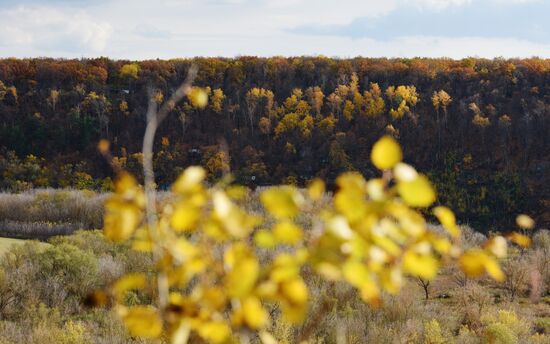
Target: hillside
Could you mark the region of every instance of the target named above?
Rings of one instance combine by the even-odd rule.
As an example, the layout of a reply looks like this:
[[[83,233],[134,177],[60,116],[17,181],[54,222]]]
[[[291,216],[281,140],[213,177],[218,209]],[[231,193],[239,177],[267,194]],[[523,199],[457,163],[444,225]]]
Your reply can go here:
[[[396,137],[405,149],[405,159],[430,175],[439,192],[439,201],[455,209],[460,220],[482,231],[507,229],[516,213],[531,213],[542,227],[549,225],[550,142],[548,138],[550,109],[550,59],[507,60],[463,59],[390,59],[270,58],[242,57],[237,59],[209,58],[131,62],[101,59],[71,60],[37,59],[0,59],[0,189],[19,190],[35,187],[67,187],[109,189],[113,171],[97,150],[97,143],[102,137],[110,140],[116,164],[139,175],[141,142],[145,126],[145,115],[149,93],[159,103],[181,84],[192,62],[200,67],[196,86],[209,88],[210,100],[207,108],[201,108],[191,101],[180,103],[160,129],[155,161],[158,181],[161,186],[169,185],[183,168],[191,164],[202,164],[207,170],[211,181],[230,171],[239,183],[252,186],[284,182],[302,185],[316,175],[330,181],[340,172],[355,169],[370,178],[377,174],[368,157],[373,142],[385,132]]]

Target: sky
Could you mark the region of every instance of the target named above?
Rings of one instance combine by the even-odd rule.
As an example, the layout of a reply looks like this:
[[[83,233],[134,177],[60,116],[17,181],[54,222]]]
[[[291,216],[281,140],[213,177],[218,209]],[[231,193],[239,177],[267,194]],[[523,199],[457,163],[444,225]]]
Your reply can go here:
[[[157,0],[153,1],[133,0],[0,0],[0,57],[58,57],[73,58],[105,56],[116,59],[143,59],[206,56],[234,57],[244,55],[271,56],[285,56],[320,55],[343,58],[359,56],[374,57],[441,57],[460,58],[472,56],[491,58],[496,57],[550,57],[550,0]]]

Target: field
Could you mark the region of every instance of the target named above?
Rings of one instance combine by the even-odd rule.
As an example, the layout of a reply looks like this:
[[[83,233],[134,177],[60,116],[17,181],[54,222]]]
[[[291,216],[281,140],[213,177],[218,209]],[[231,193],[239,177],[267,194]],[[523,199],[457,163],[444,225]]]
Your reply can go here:
[[[20,239],[4,238],[0,238],[0,255],[2,256],[7,252],[15,245],[22,245],[26,242],[25,241]]]
[[[548,343],[550,328],[550,295],[548,290],[550,275],[550,231],[538,230],[533,236],[533,247],[525,251],[514,249],[502,264],[508,279],[503,283],[497,283],[488,278],[467,279],[453,263],[443,266],[436,279],[429,283],[415,278],[408,278],[400,295],[383,294],[384,307],[374,308],[367,306],[350,287],[342,283],[328,284],[306,271],[304,277],[312,292],[309,311],[319,315],[298,326],[285,325],[280,319],[275,308],[271,309],[275,321],[269,326],[270,332],[283,343],[295,343],[303,331],[310,331],[316,342],[337,343]],[[87,230],[59,237],[50,237],[48,245],[17,239],[0,238],[0,273],[0,343],[20,343],[24,337],[27,343],[143,343],[148,341],[133,339],[126,332],[120,322],[109,309],[86,308],[84,301],[89,293],[98,288],[104,288],[121,276],[130,272],[146,272],[151,270],[151,260],[148,255],[133,251],[125,244],[111,243],[99,231]],[[4,209],[8,199],[25,200],[32,203],[38,197],[41,201],[42,217],[56,218],[56,207],[70,207],[79,193],[75,191],[49,191],[46,199],[42,191],[24,195],[3,195]],[[466,246],[476,246],[485,240],[485,236],[463,226],[463,240]],[[127,296],[131,305],[148,302],[147,292],[136,291]],[[245,200],[248,209],[258,209],[258,191]],[[93,202],[81,209],[79,213],[101,213]],[[51,229],[47,227],[35,228],[34,236],[48,237]],[[311,220],[308,214],[301,214],[301,223],[306,224]],[[24,219],[13,216],[12,220],[24,224]],[[13,252],[8,260],[4,253],[9,251]],[[70,214],[65,214],[64,221],[71,219]],[[16,209],[19,203],[15,202],[10,209]],[[252,337],[251,342],[256,343],[260,339]],[[442,231],[440,227],[431,227],[436,231]],[[94,219],[95,223],[101,223],[100,219]]]

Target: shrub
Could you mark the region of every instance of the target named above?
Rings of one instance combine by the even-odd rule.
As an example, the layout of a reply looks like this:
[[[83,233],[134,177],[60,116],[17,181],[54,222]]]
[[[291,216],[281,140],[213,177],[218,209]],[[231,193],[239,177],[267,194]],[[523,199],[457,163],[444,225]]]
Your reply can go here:
[[[424,324],[424,344],[443,344],[447,342],[444,336],[443,336],[441,328],[439,323],[436,319],[432,319],[432,320]]]
[[[517,335],[510,330],[505,324],[499,323],[492,323],[485,328],[484,335],[486,343],[491,344],[515,344],[519,343]]]

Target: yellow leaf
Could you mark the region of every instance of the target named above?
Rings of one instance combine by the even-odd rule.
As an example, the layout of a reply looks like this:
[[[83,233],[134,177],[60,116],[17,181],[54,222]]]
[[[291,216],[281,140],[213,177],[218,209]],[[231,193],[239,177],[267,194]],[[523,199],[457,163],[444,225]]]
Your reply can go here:
[[[348,261],[343,264],[342,270],[344,278],[353,286],[357,288],[362,288],[364,285],[372,283],[373,281],[369,271],[365,265],[358,261]]]
[[[380,275],[380,280],[381,284],[385,291],[391,294],[395,295],[399,293],[403,284],[403,276],[401,270],[397,267],[392,267],[394,268],[389,268],[382,271]]]
[[[510,240],[520,246],[525,247],[529,247],[531,244],[531,240],[528,236],[515,232],[513,232],[507,236],[509,240]]]
[[[310,183],[307,190],[310,198],[315,201],[321,199],[323,196],[325,192],[325,184],[321,179],[317,178],[314,178]]]
[[[416,170],[411,166],[407,164],[400,162],[395,165],[394,170],[394,174],[395,178],[399,181],[411,181],[417,178],[418,174]]]
[[[491,277],[497,281],[503,281],[505,277],[496,260],[492,257],[488,255],[484,252],[478,249],[473,249],[466,252],[460,257],[459,261],[461,268],[466,275],[470,277],[477,277],[482,276],[483,272],[487,272]]]
[[[360,173],[354,172],[347,172],[342,174],[336,179],[336,183],[340,189],[346,192],[352,191],[357,193],[360,195],[364,195],[366,191],[366,182],[364,178]]]
[[[354,223],[362,220],[366,213],[366,208],[364,200],[363,195],[358,192],[350,191],[345,190],[347,189],[342,189],[335,195],[334,200],[334,204],[336,209],[341,213],[352,223]]]
[[[227,281],[226,283],[227,291],[230,296],[239,298],[248,295],[253,288],[259,275],[260,269],[258,261],[253,258],[245,258],[236,262],[231,271],[227,275]]]
[[[409,206],[416,207],[427,207],[431,205],[435,200],[436,196],[435,192],[427,178],[420,174],[417,178],[411,181],[402,181],[397,184],[397,189],[400,196]]]
[[[507,242],[505,238],[501,236],[495,236],[490,239],[489,239],[485,245],[485,249],[487,250],[496,257],[499,258],[505,258],[507,255]]]
[[[382,301],[380,295],[380,290],[376,284],[374,283],[368,283],[363,285],[360,289],[362,299],[369,304],[374,307],[378,307],[381,305]]]
[[[453,212],[448,208],[444,206],[438,206],[433,209],[433,212],[445,229],[455,238],[460,236],[460,230],[457,225],[455,216]]]
[[[268,314],[263,307],[259,299],[252,296],[245,299],[242,306],[243,308],[244,319],[246,323],[250,328],[255,329],[259,329],[264,327],[267,325],[269,318]]]
[[[141,221],[141,211],[135,205],[127,203],[121,203],[115,200],[108,200],[105,205],[106,213],[104,219],[104,233],[106,237],[114,241],[123,241],[130,238],[137,228]]]
[[[198,87],[193,87],[189,93],[188,98],[193,106],[194,107],[202,109],[206,107],[208,103],[208,96],[207,92],[203,89]]]
[[[516,217],[516,222],[519,227],[525,229],[530,229],[534,228],[535,224],[535,222],[532,218],[527,215],[523,214],[520,215]]]
[[[230,337],[231,333],[231,329],[225,322],[221,321],[207,321],[209,322],[204,322],[200,324],[197,331],[198,331],[199,336],[208,341],[212,343],[222,343],[226,341]]]
[[[437,274],[438,265],[438,261],[432,255],[428,254],[419,254],[411,250],[407,250],[409,251],[405,252],[402,259],[403,269],[405,272],[413,276],[422,278],[428,280],[433,279]]]
[[[264,248],[270,248],[274,247],[277,243],[275,238],[271,232],[267,230],[263,229],[261,229],[256,232],[254,236],[254,243],[258,246]]]
[[[202,167],[196,166],[191,166],[186,169],[178,178],[172,187],[173,191],[177,193],[186,193],[190,192],[195,191],[199,188],[206,175],[205,171]]]
[[[302,196],[295,187],[287,186],[283,186],[279,187],[273,187],[261,193],[260,198],[263,205],[269,213],[278,218],[291,218],[297,215],[300,208],[304,201]]]
[[[378,141],[374,145],[371,154],[371,159],[373,163],[378,169],[382,170],[389,169],[393,167],[402,160],[402,152],[400,147],[398,143],[392,138],[388,136],[384,136]]]
[[[283,282],[281,286],[281,289],[284,296],[290,303],[297,305],[305,304],[308,299],[308,291],[307,287],[304,282],[301,278],[296,278],[291,280]]]
[[[487,259],[487,255],[482,251],[477,249],[473,249],[463,253],[459,260],[459,264],[462,270],[467,276],[472,277],[478,277],[482,275],[485,269],[485,263]]]
[[[294,245],[300,242],[303,236],[302,229],[293,223],[284,221],[284,222],[277,223],[273,229],[273,233],[276,240],[284,244]]]
[[[384,180],[380,178],[375,178],[377,179],[372,179],[367,182],[367,192],[369,196],[372,200],[379,201],[383,200],[386,196],[386,193],[384,189],[385,185],[385,184]]]
[[[501,282],[505,280],[505,276],[501,269],[499,265],[494,258],[490,257],[488,257],[485,261],[484,267],[489,276],[490,276],[495,280],[499,282]]]
[[[124,311],[122,319],[129,332],[132,336],[148,338],[157,338],[162,334],[163,326],[160,316],[155,308],[148,306],[133,306]]]
[[[260,331],[259,336],[262,343],[263,344],[278,344],[277,340],[268,332],[266,331]]]
[[[342,275],[340,269],[334,264],[326,262],[321,262],[315,266],[315,270],[322,276],[326,279],[330,281],[335,281],[340,280],[340,279]]]
[[[140,273],[133,273],[124,276],[117,281],[113,286],[113,291],[115,295],[118,299],[122,299],[127,291],[132,290],[144,288],[146,285],[146,278],[144,274]]]
[[[201,214],[200,209],[191,204],[187,202],[180,202],[175,208],[171,218],[171,226],[174,230],[179,231],[188,231],[196,229],[196,226],[200,218]]]
[[[115,187],[115,193],[119,194],[123,194],[127,191],[137,186],[137,182],[135,178],[130,174],[126,172],[123,172],[118,175],[114,185]]]

